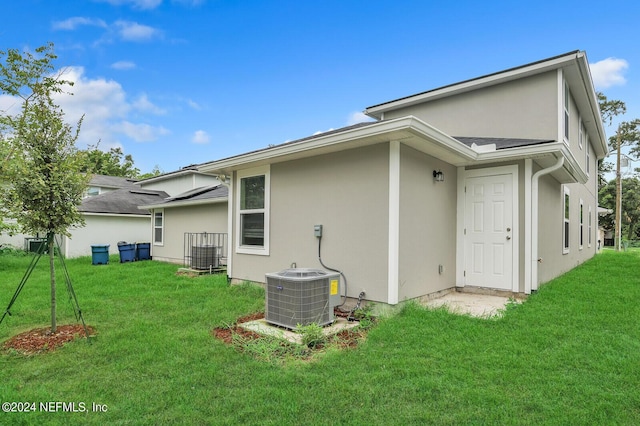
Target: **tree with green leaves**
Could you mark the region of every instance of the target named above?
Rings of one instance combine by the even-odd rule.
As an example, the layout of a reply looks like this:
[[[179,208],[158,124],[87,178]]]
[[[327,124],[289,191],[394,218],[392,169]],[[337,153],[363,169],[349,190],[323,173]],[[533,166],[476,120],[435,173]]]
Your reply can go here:
[[[138,178],[140,174],[140,170],[134,166],[134,160],[130,154],[125,155],[120,147],[114,147],[105,152],[99,149],[99,142],[95,145],[90,145],[87,149],[82,151],[85,157],[82,171],[87,173],[132,178]]]
[[[84,221],[78,209],[87,186],[89,176],[81,171],[83,157],[77,149],[75,143],[79,135],[82,119],[73,127],[64,121],[64,113],[53,99],[53,94],[62,94],[64,88],[72,83],[62,79],[62,73],[55,73],[53,62],[56,58],[52,43],[35,49],[34,53],[20,51],[15,48],[0,52],[0,92],[16,98],[16,112],[1,112],[0,125],[7,155],[2,165],[4,184],[1,189],[5,207],[16,220],[22,232],[31,234],[46,233],[51,283],[51,331],[56,332],[56,286],[54,238],[57,234],[70,235],[69,230],[72,226],[82,225]]]
[[[628,240],[636,239],[640,228],[640,180],[634,177],[622,179],[621,185],[622,189],[621,207],[621,234]],[[599,190],[599,205],[613,211],[615,207],[616,195],[616,181],[612,180]],[[602,216],[600,223],[608,229],[613,229],[615,222],[615,212]]]
[[[615,226],[616,250],[620,250],[621,246],[623,217],[622,216],[622,180],[620,166],[621,168],[621,151],[623,146],[630,146],[630,154],[637,157],[640,152],[640,119],[635,119],[628,121],[619,121],[616,133],[609,138],[609,146],[616,151],[616,179]],[[604,94],[598,93],[598,99],[603,122],[609,125],[611,125],[615,116],[626,114],[626,106],[624,102],[617,100],[608,100]]]

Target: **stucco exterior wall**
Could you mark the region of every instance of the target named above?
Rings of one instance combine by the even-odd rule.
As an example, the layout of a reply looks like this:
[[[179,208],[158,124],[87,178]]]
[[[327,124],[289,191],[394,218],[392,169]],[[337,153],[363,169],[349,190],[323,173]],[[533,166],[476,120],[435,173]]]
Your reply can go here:
[[[456,168],[435,158],[402,145],[400,163],[400,223],[399,278],[399,301],[410,299],[454,287],[456,275],[456,231],[457,177]],[[433,170],[441,170],[445,176],[445,182],[435,182],[433,178]],[[445,269],[439,273],[439,264]]]
[[[84,215],[86,225],[82,228],[71,229],[71,238],[64,238],[63,247],[63,251],[68,258],[83,256],[91,256],[91,245],[110,245],[109,250],[109,254],[119,254],[117,243],[124,240],[128,243],[149,243],[151,238],[150,229],[151,220],[150,216],[106,215]]]
[[[162,245],[152,244],[152,255],[154,260],[160,260],[178,264],[182,264],[184,259],[184,235],[186,232],[191,233],[227,233],[227,202],[217,202],[219,203],[168,208],[164,207],[164,237]],[[151,224],[147,231],[150,239],[152,233]]]
[[[550,72],[497,85],[392,111],[385,112],[385,120],[410,115],[417,117],[452,136],[500,137],[511,138],[527,138],[557,140],[558,118],[557,110],[558,96],[557,71]]]
[[[323,224],[322,259],[327,266],[343,271],[348,280],[348,296],[357,297],[360,291],[365,290],[367,299],[377,301],[387,301],[388,240],[389,144],[382,144],[304,159],[272,164],[270,171],[271,190],[270,233],[270,255],[263,256],[234,253],[232,278],[260,282],[265,282],[265,273],[278,271],[291,267],[294,263],[297,267],[322,268],[318,260],[318,239],[314,235],[314,225]]]

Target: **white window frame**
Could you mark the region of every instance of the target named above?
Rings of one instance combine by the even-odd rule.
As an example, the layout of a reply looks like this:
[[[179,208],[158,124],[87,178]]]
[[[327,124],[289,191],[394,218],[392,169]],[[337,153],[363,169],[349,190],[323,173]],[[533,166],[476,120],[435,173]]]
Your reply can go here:
[[[244,254],[261,255],[268,256],[270,251],[269,238],[270,233],[269,229],[270,225],[270,166],[265,166],[242,170],[237,172],[235,184],[236,192],[235,196],[236,200],[236,211],[235,216],[236,226],[236,245],[235,249],[236,253]],[[241,210],[241,187],[242,179],[262,175],[265,177],[264,207],[260,209]],[[250,214],[253,213],[264,213],[264,239],[263,246],[259,246],[241,245],[241,219],[243,214]]]
[[[583,122],[581,116],[579,119],[579,132],[578,145],[581,151],[583,148],[583,142],[584,134],[585,134]]]
[[[153,246],[164,246],[164,232],[165,224],[164,209],[154,209],[153,212],[152,222],[153,236]],[[156,241],[156,233],[157,229],[161,229],[161,241]],[[156,217],[157,213],[161,215],[161,226],[156,225]]]
[[[588,247],[591,247],[592,243],[593,228],[592,225],[593,224],[592,211],[591,207],[589,204],[588,211]]]
[[[584,203],[582,199],[580,199],[579,224],[579,250],[582,250],[584,246]]]
[[[586,173],[588,177],[590,174],[590,146],[589,141],[588,134],[585,133],[585,147],[586,145],[585,151],[586,155],[585,153]]]
[[[570,115],[569,113],[570,93],[568,85],[565,81],[562,89],[564,90],[563,97],[563,107],[564,113],[563,120],[563,137],[565,142],[569,143],[570,133]]]
[[[564,186],[563,185],[562,202],[563,229],[562,232],[562,250],[563,254],[568,254],[570,251],[570,208],[571,204],[570,199],[570,191],[568,187]],[[568,206],[566,205],[568,200]]]

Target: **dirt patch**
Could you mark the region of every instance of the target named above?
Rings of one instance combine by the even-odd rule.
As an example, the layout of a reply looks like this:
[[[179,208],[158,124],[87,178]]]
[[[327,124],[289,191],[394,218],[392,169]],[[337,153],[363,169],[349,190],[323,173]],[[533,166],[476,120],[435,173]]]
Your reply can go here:
[[[43,352],[52,351],[77,338],[86,338],[86,333],[84,327],[80,324],[74,325],[66,325],[58,326],[55,333],[51,333],[51,328],[47,327],[35,329],[16,335],[5,342],[2,346],[2,350],[14,350],[25,355],[31,355]],[[95,334],[95,330],[88,325],[89,336]]]
[[[219,327],[212,330],[211,334],[217,339],[222,340],[225,344],[234,345],[234,336],[240,337],[239,341],[257,340],[266,338],[265,336],[239,326],[239,324],[264,318],[264,313],[259,312],[238,318],[234,325],[225,327]],[[317,345],[312,348],[307,348],[307,351],[316,352],[323,350],[329,344],[342,349],[351,349],[357,347],[360,342],[366,337],[367,330],[362,328],[345,329],[332,336],[329,341]],[[347,317],[348,315],[337,310],[334,315],[339,316]],[[305,352],[307,357],[313,354]],[[288,344],[283,342],[282,345],[287,346]]]

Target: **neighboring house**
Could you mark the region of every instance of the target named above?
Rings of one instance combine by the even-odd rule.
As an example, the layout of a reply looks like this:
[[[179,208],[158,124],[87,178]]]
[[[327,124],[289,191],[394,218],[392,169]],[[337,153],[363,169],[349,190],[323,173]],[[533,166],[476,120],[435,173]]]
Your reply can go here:
[[[118,254],[118,242],[138,243],[150,243],[150,233],[151,215],[147,212],[139,210],[137,206],[141,204],[159,202],[168,196],[165,192],[140,189],[135,185],[131,188],[123,188],[110,191],[84,199],[80,207],[86,226],[70,229],[71,237],[62,237],[60,245],[64,255],[69,258],[92,255],[92,245],[109,245],[110,254]]]
[[[161,190],[172,196],[178,195],[196,188],[219,184],[220,182],[216,177],[199,172],[194,165],[184,167],[178,170],[136,182],[139,186],[145,189],[156,190]]]
[[[265,282],[265,273],[279,271],[291,266],[319,268],[319,241],[323,263],[340,270],[348,277],[348,296],[355,297],[365,290],[366,299],[389,304],[454,288],[471,291],[499,291],[529,294],[544,283],[595,255],[597,243],[597,160],[607,155],[606,139],[585,53],[576,51],[556,57],[369,107],[365,113],[379,121],[359,124],[269,148],[199,165],[198,171],[220,177],[229,187],[228,217],[229,243],[228,274],[231,279]],[[314,235],[314,225],[324,225],[321,241]]]
[[[194,246],[211,244],[215,240],[217,251],[216,256],[226,264],[227,252],[227,235],[211,236],[204,236],[201,234],[227,234],[228,188],[218,183],[187,191],[159,202],[140,204],[138,208],[149,210],[153,218],[152,229],[152,244],[151,251],[153,259],[181,264],[192,257],[192,251]]]
[[[136,188],[135,184],[137,180],[129,178],[94,174],[87,189],[85,196],[95,196],[119,189],[124,188]]]
[[[63,252],[67,257],[91,255],[91,244],[110,244],[110,253],[118,253],[116,242],[124,240],[135,241],[139,239],[149,242],[150,214],[135,209],[139,202],[150,202],[167,197],[166,193],[156,192],[154,196],[149,194],[142,196],[132,193],[136,191],[140,192],[140,187],[135,184],[136,180],[128,178],[100,175],[93,175],[82,203],[79,209],[82,213],[86,223],[84,227],[71,229],[72,237],[57,237]],[[4,234],[0,236],[0,243],[22,248],[29,249],[30,242],[47,236],[43,233],[35,235],[18,234],[11,236]]]

